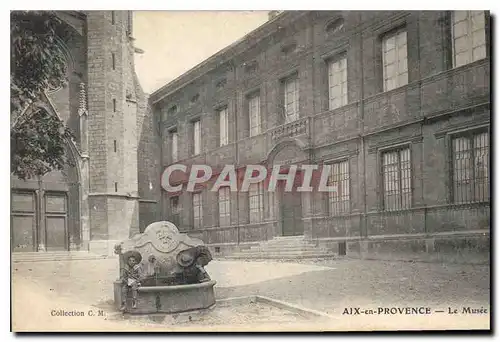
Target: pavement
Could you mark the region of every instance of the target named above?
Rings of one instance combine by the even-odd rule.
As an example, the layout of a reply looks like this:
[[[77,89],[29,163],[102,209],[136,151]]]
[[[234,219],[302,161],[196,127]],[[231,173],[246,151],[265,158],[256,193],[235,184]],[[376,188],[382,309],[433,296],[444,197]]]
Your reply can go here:
[[[268,297],[304,308],[323,312],[332,317],[332,321],[325,327],[302,326],[300,330],[377,330],[414,329],[490,329],[490,265],[471,265],[398,262],[344,259],[346,260],[313,260],[297,262],[245,261],[213,260],[206,268],[210,275],[217,282],[215,293],[217,299],[256,295]],[[49,262],[17,263],[12,264],[13,331],[51,331],[56,330],[79,331],[121,331],[164,330],[168,328],[150,324],[111,320],[113,291],[112,283],[118,276],[118,259]],[[93,312],[95,316],[75,317],[59,317],[52,314],[54,310],[79,310]],[[422,307],[431,309],[431,315],[410,315],[400,312],[409,307]],[[97,318],[97,308],[106,311],[105,316]],[[249,329],[260,329],[253,325]]]

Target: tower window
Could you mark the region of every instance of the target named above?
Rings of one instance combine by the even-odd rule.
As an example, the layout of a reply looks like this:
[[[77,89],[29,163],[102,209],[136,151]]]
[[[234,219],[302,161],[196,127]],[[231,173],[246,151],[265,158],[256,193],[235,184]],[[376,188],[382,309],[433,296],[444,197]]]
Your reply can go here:
[[[114,152],[117,152],[117,142],[118,141],[114,140]]]
[[[113,112],[116,112],[116,99],[113,99]]]
[[[115,192],[119,191],[118,190],[118,184],[116,181],[114,185],[115,185]]]
[[[111,21],[112,25],[115,25],[115,11],[111,11]]]
[[[111,53],[112,57],[112,69],[115,70],[116,64],[115,57],[115,53]]]

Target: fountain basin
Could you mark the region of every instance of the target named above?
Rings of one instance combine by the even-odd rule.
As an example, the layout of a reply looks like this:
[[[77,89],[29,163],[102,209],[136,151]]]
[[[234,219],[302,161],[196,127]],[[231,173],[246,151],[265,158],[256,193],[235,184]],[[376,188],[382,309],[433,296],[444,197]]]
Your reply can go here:
[[[207,282],[194,284],[165,286],[143,286],[139,287],[137,297],[136,308],[132,308],[132,297],[130,291],[127,299],[127,303],[125,312],[133,314],[172,313],[176,313],[209,308],[215,304],[214,286],[216,282],[212,280]],[[122,283],[119,281],[114,281],[114,294],[115,304],[118,310],[121,303],[121,291]]]

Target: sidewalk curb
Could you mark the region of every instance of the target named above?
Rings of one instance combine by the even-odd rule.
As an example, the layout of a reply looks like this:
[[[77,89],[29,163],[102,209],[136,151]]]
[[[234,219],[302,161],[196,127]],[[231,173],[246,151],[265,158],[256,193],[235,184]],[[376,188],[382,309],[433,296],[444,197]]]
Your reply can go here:
[[[251,295],[249,296],[233,297],[221,299],[216,300],[216,305],[219,304],[229,303],[234,304],[245,304],[253,302],[262,303],[274,306],[275,307],[293,312],[309,318],[318,317],[330,319],[336,318],[324,312],[306,308],[298,305],[275,299],[269,297],[258,295]]]

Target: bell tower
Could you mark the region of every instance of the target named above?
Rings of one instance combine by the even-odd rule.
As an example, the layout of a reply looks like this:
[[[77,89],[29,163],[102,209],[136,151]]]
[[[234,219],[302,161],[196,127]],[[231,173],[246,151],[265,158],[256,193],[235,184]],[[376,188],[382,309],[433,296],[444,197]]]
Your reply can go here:
[[[138,92],[137,81],[134,70],[134,51],[132,34],[132,13],[128,11],[87,11],[87,20],[88,138],[89,172],[89,190],[88,197],[90,217],[90,234],[89,251],[101,253],[112,253],[115,242],[128,238],[139,231],[138,158],[138,131],[137,127],[138,111],[137,100],[144,95]]]

